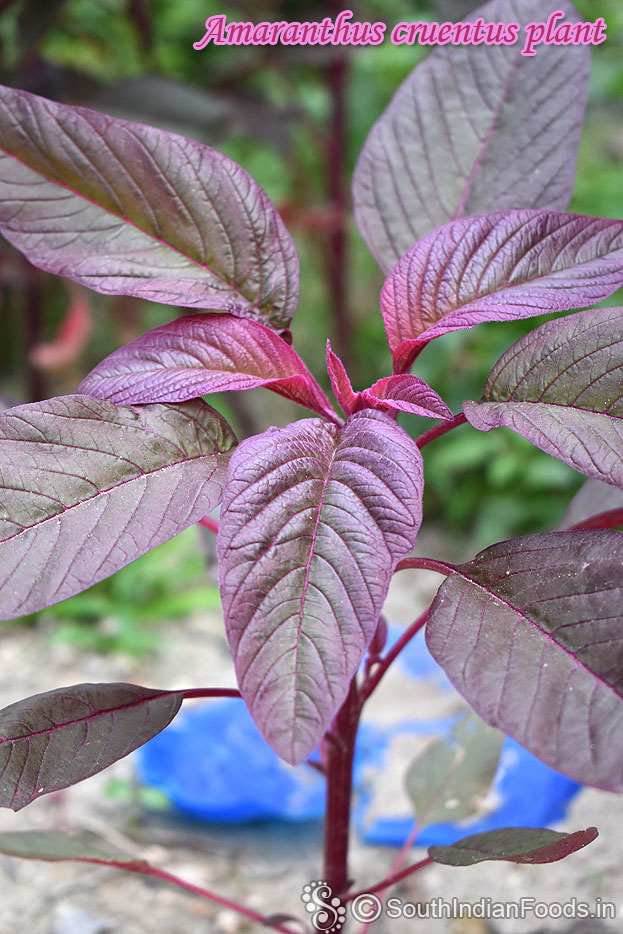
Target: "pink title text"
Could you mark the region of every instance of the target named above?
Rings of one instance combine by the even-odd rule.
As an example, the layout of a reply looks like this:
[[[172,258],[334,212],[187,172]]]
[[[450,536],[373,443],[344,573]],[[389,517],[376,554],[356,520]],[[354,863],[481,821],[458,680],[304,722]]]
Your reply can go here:
[[[564,12],[556,9],[545,21],[527,23],[524,28],[517,22],[486,22],[481,16],[470,22],[398,22],[389,33],[390,42],[395,45],[494,45],[513,46],[522,41],[521,55],[535,56],[539,45],[599,45],[606,40],[607,25],[601,16],[593,22],[578,22],[566,21]],[[334,19],[326,17],[320,22],[228,22],[224,14],[211,15],[205,22],[205,34],[192,47],[201,51],[211,44],[219,46],[260,45],[380,45],[385,41],[388,31],[387,23],[353,21],[352,10],[344,10]]]

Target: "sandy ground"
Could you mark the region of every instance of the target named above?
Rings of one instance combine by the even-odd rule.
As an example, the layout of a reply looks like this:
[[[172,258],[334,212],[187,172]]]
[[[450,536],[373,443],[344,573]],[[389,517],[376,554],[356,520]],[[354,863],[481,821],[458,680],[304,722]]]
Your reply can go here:
[[[322,829],[318,822],[296,825],[270,823],[234,828],[211,826],[170,815],[159,815],[111,798],[105,792],[112,778],[130,779],[134,773],[131,760],[121,761],[105,772],[61,794],[46,796],[18,814],[0,811],[0,830],[87,828],[157,866],[266,914],[285,913],[304,917],[300,897],[303,885],[319,878]],[[524,920],[441,919],[421,921],[383,917],[370,929],[378,934],[400,934],[418,929],[435,934],[521,934],[525,932],[564,931],[576,934],[623,931],[622,827],[623,811],[620,797],[588,789],[578,795],[566,820],[557,829],[577,830],[595,824],[602,833],[596,842],[567,860],[543,868],[491,862],[459,870],[437,864],[405,880],[392,894],[410,904],[439,897],[471,902],[487,896],[494,902],[515,901],[527,895],[546,906],[578,900],[595,906],[598,899],[616,904],[617,918],[609,921],[538,918],[529,913]],[[80,864],[21,861],[0,856],[0,934],[238,934],[266,929],[222,907],[162,883],[110,869]],[[6,705],[32,693],[78,682],[124,680],[165,688],[235,684],[219,614],[208,614],[166,627],[159,650],[140,660],[86,653],[72,646],[52,643],[48,629],[0,628],[0,704]],[[417,682],[392,670],[370,704],[369,718],[386,724],[405,717],[440,716],[456,710],[458,699],[425,682]],[[404,624],[425,607],[440,579],[435,574],[401,575],[388,600],[387,615]],[[353,834],[351,871],[358,889],[382,878],[394,860],[395,849],[364,845]],[[374,794],[380,810],[407,811],[401,776],[415,749],[409,745],[381,778]],[[358,931],[360,926],[349,920],[342,931]],[[413,861],[425,855],[423,850],[413,850]]]

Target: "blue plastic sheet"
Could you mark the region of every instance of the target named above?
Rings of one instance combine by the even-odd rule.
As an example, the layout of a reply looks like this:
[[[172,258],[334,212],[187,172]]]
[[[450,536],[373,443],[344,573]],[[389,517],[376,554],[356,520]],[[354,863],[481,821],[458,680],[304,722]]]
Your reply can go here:
[[[264,819],[303,821],[320,818],[324,810],[324,778],[307,764],[294,768],[281,761],[259,734],[243,702],[237,699],[211,701],[204,706],[183,711],[173,723],[136,753],[141,781],[164,792],[179,811],[210,822],[240,823]],[[581,786],[542,763],[509,737],[505,740],[493,787],[500,805],[485,817],[456,825],[447,823],[425,826],[417,838],[417,845],[448,844],[469,834],[507,826],[547,826],[563,818],[570,802]],[[382,770],[391,741],[400,734],[447,735],[457,719],[453,717],[434,720],[404,720],[386,728],[364,722],[359,733],[354,772],[354,824],[365,841],[377,844],[401,845],[413,827],[413,816],[368,818],[372,794],[371,777]],[[400,654],[398,663],[404,674],[434,682],[439,689],[454,690],[428,652],[421,633]],[[401,629],[391,626],[389,645],[400,635]]]
[[[139,775],[144,782],[163,791],[181,811],[207,821],[236,823],[269,818],[303,821],[320,817],[324,809],[324,777],[307,766],[294,768],[281,761],[259,734],[243,701],[234,698],[209,702],[204,706],[183,711],[168,728],[139,750]]]

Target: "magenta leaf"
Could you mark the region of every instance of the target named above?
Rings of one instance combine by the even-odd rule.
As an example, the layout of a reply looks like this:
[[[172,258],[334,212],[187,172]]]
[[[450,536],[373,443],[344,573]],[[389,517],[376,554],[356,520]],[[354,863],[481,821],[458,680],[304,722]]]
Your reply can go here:
[[[357,162],[353,182],[355,217],[364,239],[385,273],[421,237],[451,220],[481,212],[509,208],[544,208],[564,211],[573,191],[576,157],[587,95],[590,54],[588,48],[539,45],[537,56],[521,55],[526,35],[524,29],[515,45],[448,45],[434,50],[407,78],[369,134]],[[564,11],[566,21],[580,19],[569,0],[561,0],[545,10],[542,0],[494,0],[470,14],[470,23],[480,16],[487,22],[502,23],[540,21],[556,8]]]
[[[333,391],[338,402],[341,407],[346,414],[352,414],[360,399],[360,393],[354,391],[347,373],[343,364],[339,357],[332,351],[330,341],[327,341],[327,368]]]
[[[36,695],[13,704],[0,711],[0,806],[20,810],[40,796],[72,785],[101,771],[145,743],[168,725],[177,713],[183,700],[183,692],[158,691],[134,685],[118,684],[79,684]]]
[[[250,175],[230,159],[203,144],[164,131],[78,108],[55,103],[19,90],[0,88],[0,232],[37,266],[107,294],[123,294],[186,307],[221,310],[263,321],[277,329],[288,327],[298,300],[298,259],[291,240],[274,206]]]
[[[6,619],[32,612],[82,591],[199,520],[220,502],[229,453],[236,440],[225,420],[203,401],[122,409],[109,402],[76,395],[20,406],[0,413],[1,504],[0,529],[0,618]]]
[[[362,395],[365,402],[379,408],[388,408],[407,412],[427,417],[448,419],[452,417],[452,413],[437,393],[432,390],[424,380],[411,375],[398,375],[380,379],[368,389],[364,390]]]
[[[521,339],[502,356],[487,379],[481,402],[464,402],[464,412],[469,422],[478,429],[485,431],[502,426],[509,427],[543,450],[591,477],[623,488],[623,308],[610,308],[588,310],[546,323]]]
[[[580,782],[612,791],[623,791],[623,609],[622,592],[623,533],[605,530],[557,532],[527,536],[493,545],[459,568],[443,582],[429,612],[426,633],[428,647],[457,689],[486,722],[505,731],[547,764]]]
[[[272,330],[257,322],[220,313],[188,315],[149,331],[104,359],[81,383],[79,392],[121,404],[184,401],[206,394],[229,390],[243,390],[262,386],[303,405],[323,415],[335,417],[330,403],[296,352]]]
[[[524,210],[520,211],[503,211],[461,219],[448,224],[418,242],[397,264],[383,286],[381,302],[386,331],[394,359],[395,372],[407,370],[423,344],[451,330],[470,328],[484,321],[502,321],[585,307],[608,296],[623,283],[623,222],[557,212]]]
[[[510,827],[467,836],[451,845],[430,846],[427,853],[435,862],[455,866],[466,866],[489,860],[501,860],[524,864],[542,864],[558,861],[583,848],[595,840],[599,836],[597,828],[593,827],[572,833],[564,833],[542,828]]]
[[[353,391],[350,381],[342,362],[332,351],[327,341],[327,366],[334,393],[345,413],[350,414],[363,408],[371,408],[383,411],[398,410],[427,417],[448,419],[452,417],[452,413],[439,396],[423,379],[410,375],[401,375],[382,378],[369,388],[357,393]]]
[[[287,762],[299,763],[311,752],[343,702],[352,679],[373,636],[396,563],[412,550],[421,519],[422,475],[421,456],[412,438],[384,413],[365,410],[354,414],[343,428],[310,418],[244,441],[232,457],[221,511],[218,544],[220,586],[227,632],[242,695],[264,737]]]

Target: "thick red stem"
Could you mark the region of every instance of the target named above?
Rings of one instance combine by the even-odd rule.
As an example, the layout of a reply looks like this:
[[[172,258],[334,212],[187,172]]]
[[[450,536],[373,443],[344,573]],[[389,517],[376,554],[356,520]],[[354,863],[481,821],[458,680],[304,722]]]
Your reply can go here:
[[[352,779],[352,770],[356,736],[361,707],[355,679],[353,679],[346,700],[338,712],[331,730],[327,736],[326,752],[327,756],[326,767],[327,782],[324,857],[324,879],[336,895],[346,891],[349,885],[348,868],[348,857]]]

